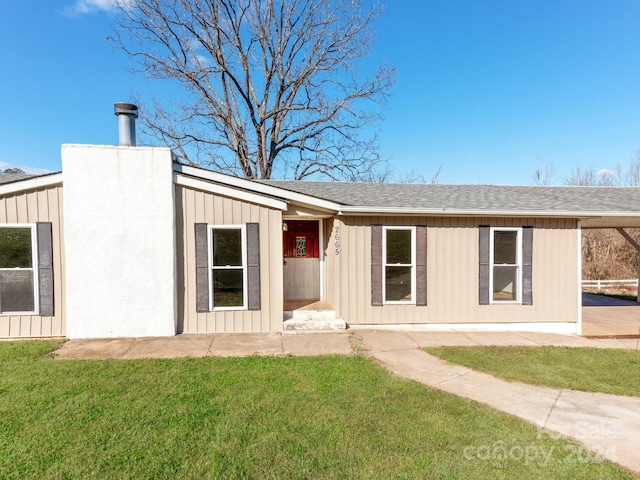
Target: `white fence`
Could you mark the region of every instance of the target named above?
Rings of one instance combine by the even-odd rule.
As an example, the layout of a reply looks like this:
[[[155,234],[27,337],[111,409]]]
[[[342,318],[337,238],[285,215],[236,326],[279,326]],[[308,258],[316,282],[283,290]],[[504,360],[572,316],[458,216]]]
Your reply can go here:
[[[632,287],[638,287],[638,279],[631,279],[629,280],[582,280],[582,287],[604,289],[615,287],[621,287],[625,286]]]

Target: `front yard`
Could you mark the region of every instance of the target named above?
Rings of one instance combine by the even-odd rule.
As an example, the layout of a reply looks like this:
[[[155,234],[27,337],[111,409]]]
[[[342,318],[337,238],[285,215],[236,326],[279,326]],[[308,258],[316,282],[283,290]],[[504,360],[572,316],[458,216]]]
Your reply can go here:
[[[0,478],[198,478],[270,478],[274,479],[317,478],[433,478],[451,479],[522,478],[635,478],[631,473],[613,464],[596,459],[579,446],[553,437],[522,421],[464,399],[397,378],[363,356],[282,358],[260,357],[222,359],[216,358],[162,360],[80,361],[56,360],[46,354],[59,345],[57,341],[0,342]]]

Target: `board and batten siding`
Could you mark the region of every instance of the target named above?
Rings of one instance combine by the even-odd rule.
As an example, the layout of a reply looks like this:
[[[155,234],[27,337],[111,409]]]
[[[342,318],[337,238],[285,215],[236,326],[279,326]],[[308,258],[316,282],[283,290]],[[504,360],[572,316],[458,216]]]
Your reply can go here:
[[[576,322],[579,316],[578,305],[579,286],[577,278],[579,269],[577,249],[579,230],[574,219],[429,217],[354,217],[336,217],[328,231],[330,235],[327,251],[327,301],[333,305],[337,314],[349,324],[408,324],[481,323],[559,322]],[[371,305],[371,224],[390,226],[427,225],[427,306],[387,305],[375,307]],[[479,225],[489,225],[493,227],[510,227],[533,226],[533,305],[479,305],[478,297],[479,279]]]
[[[282,212],[277,210],[182,186],[175,186],[178,260],[178,333],[227,333],[250,332],[275,332],[282,331],[283,317]],[[197,312],[196,301],[195,223],[205,223],[211,225],[242,225],[253,222],[259,223],[261,288],[261,310],[256,311],[242,310],[230,310],[203,312]]]
[[[66,335],[65,313],[64,274],[63,213],[62,184],[54,186],[16,194],[11,194],[0,197],[0,224],[34,224],[38,222],[51,222],[52,226],[53,272],[54,316],[27,315],[0,315],[0,338],[57,337],[62,337]]]

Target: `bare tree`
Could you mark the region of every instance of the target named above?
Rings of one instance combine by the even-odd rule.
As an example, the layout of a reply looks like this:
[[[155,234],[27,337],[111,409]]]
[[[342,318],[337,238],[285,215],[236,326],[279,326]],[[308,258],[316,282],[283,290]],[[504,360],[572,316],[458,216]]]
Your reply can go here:
[[[618,163],[613,171],[613,174],[615,178],[615,184],[621,186],[640,186],[640,153],[636,158],[625,167],[622,164]]]
[[[438,184],[439,182],[440,175],[442,171],[442,164],[441,164],[431,178],[431,184]]]
[[[141,120],[146,131],[173,148],[182,161],[249,178],[270,179],[274,172],[298,179],[320,174],[334,179],[366,174],[378,160],[375,138],[360,137],[378,117],[392,86],[394,70],[381,64],[368,75],[357,69],[372,47],[371,23],[381,11],[377,6],[364,7],[364,0],[114,0],[119,5],[114,40],[135,62],[133,69],[155,79],[176,79],[185,89],[186,97],[169,106],[156,100],[145,107],[152,112]]]
[[[599,184],[597,176],[597,172],[591,167],[585,168],[579,166],[571,169],[571,173],[565,178],[565,184],[572,186],[595,186]]]
[[[584,279],[596,280],[601,279],[629,279],[637,276],[638,268],[638,254],[628,241],[614,229],[583,229],[582,234],[582,274]],[[630,235],[636,239],[640,238],[640,229],[626,229]]]
[[[344,176],[344,180],[351,182],[360,182],[383,183],[393,183],[395,177],[394,170],[387,161],[376,162],[375,167],[367,169],[365,172],[351,172]]]
[[[545,186],[552,185],[554,180],[555,174],[555,168],[552,162],[546,162],[542,163],[538,162],[535,171],[533,175],[534,184],[540,186]]]
[[[592,167],[583,168],[578,166],[572,169],[570,174],[565,179],[565,184],[572,186],[620,186],[615,171],[606,169],[596,170]]]
[[[414,168],[407,172],[399,175],[388,163],[384,162],[371,169],[364,175],[360,174],[346,179],[348,181],[354,181],[378,183],[424,184],[428,183],[426,177]],[[439,177],[442,170],[441,164],[431,177],[430,184],[435,184],[439,183]]]

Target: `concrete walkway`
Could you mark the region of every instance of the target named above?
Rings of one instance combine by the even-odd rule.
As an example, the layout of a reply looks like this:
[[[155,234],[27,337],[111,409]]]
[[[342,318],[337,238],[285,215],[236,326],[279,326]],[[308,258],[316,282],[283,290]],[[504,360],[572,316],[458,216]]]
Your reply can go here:
[[[591,450],[636,472],[640,472],[640,450],[637,445],[640,438],[640,398],[583,392],[535,386],[516,382],[510,382],[463,367],[449,364],[421,350],[422,346],[438,344],[432,337],[432,332],[409,332],[374,330],[356,330],[355,334],[371,356],[395,374],[441,390],[471,399],[526,420],[540,427],[578,440]],[[560,345],[605,347],[611,341],[587,340],[577,337],[554,336]],[[525,344],[556,344],[549,335],[529,334],[511,334],[523,337]],[[450,332],[442,332],[441,339],[448,344],[462,344],[462,337]],[[491,334],[476,334],[466,333],[472,345],[478,340],[478,335],[488,341]],[[497,336],[494,344],[509,345],[508,339]]]
[[[210,356],[225,357],[257,355],[280,356],[309,356],[352,353],[350,334],[344,332],[339,333],[305,334],[279,334],[275,333],[255,334],[251,333],[233,334],[185,334],[169,337],[88,339],[69,340],[54,354],[61,359],[128,359],[205,357]],[[549,345],[573,347],[640,349],[640,339],[587,339],[582,337],[536,333],[512,332],[412,331],[405,334],[421,347],[432,346],[466,346],[511,345],[534,346]],[[383,338],[388,338],[390,342],[397,334],[395,330],[374,330]],[[354,328],[349,330],[351,334],[366,331]]]
[[[238,357],[255,355],[276,356],[309,356],[352,353],[349,334],[344,333],[334,334],[334,333],[303,335],[257,334],[246,333],[242,334],[185,334],[172,337],[124,338],[73,340],[68,341],[54,353],[58,359],[132,359],[155,358],[215,357]]]
[[[352,340],[365,349],[368,354],[395,374],[453,394],[469,398],[526,420],[540,427],[540,435],[555,432],[578,440],[591,450],[636,472],[640,472],[640,450],[637,445],[640,434],[640,398],[581,392],[536,386],[515,382],[509,382],[463,367],[451,365],[423,351],[420,347],[433,346],[522,345],[527,346],[551,345],[573,347],[614,348],[638,349],[638,339],[588,339],[581,337],[534,333],[449,331],[443,332],[352,329],[347,333],[282,335],[278,334],[189,334],[158,338],[69,340],[55,354],[59,359],[96,358],[122,359],[265,355],[274,356],[302,356],[352,353]]]

